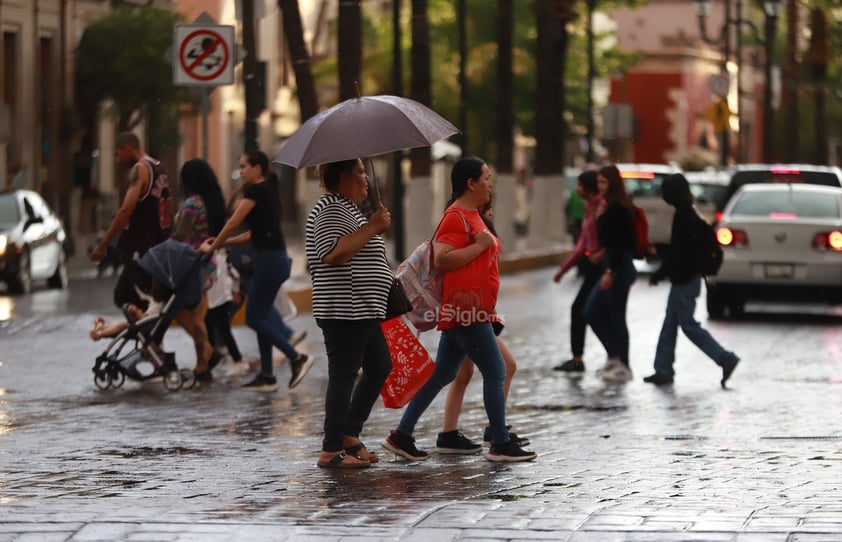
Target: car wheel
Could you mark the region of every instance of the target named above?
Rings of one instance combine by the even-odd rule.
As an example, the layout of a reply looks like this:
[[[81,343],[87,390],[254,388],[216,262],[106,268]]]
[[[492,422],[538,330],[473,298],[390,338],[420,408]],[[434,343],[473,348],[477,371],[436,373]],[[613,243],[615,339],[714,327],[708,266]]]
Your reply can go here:
[[[65,250],[62,246],[59,253],[59,259],[57,263],[56,270],[54,274],[47,280],[48,287],[56,289],[65,289],[68,285],[68,280],[67,259]]]
[[[707,308],[709,319],[720,319],[724,318],[726,310],[726,305],[722,290],[709,284],[707,286]]]
[[[28,249],[25,248],[21,253],[19,260],[19,266],[16,275],[8,280],[8,286],[10,293],[17,294],[28,294],[31,290],[32,283],[31,272],[31,266]]]

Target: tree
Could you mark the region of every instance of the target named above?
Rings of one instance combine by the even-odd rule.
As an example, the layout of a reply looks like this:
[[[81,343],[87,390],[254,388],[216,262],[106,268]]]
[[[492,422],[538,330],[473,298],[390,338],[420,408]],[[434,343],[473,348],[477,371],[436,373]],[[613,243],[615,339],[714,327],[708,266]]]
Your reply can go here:
[[[411,98],[427,106],[431,106],[431,65],[429,23],[427,16],[427,0],[412,0],[412,27],[411,70],[412,75],[411,86]],[[411,150],[412,172],[413,176],[421,177],[430,175],[431,169],[431,162],[429,149],[421,148]]]
[[[290,53],[291,61],[296,80],[296,85],[301,119],[302,123],[318,112],[318,103],[309,52],[304,41],[303,29],[299,7],[298,0],[278,0],[278,5],[282,13],[283,30]]]
[[[339,2],[338,13],[338,40],[338,69],[340,96],[340,100],[345,100],[357,96],[357,88],[355,84],[360,81],[362,54],[362,16],[360,0],[344,0]]]
[[[535,173],[541,175],[559,174],[563,171],[564,161],[564,141],[565,127],[564,116],[565,96],[564,71],[568,45],[567,21],[572,19],[572,0],[536,0],[535,11],[537,35],[536,40],[536,76],[538,81],[535,104],[536,110],[536,138]]]
[[[111,100],[119,131],[132,129],[154,109],[164,110],[175,108],[186,94],[172,84],[172,67],[164,55],[172,45],[173,26],[181,19],[171,11],[148,6],[140,7],[120,6],[86,28],[78,44],[76,54],[77,61],[75,82],[77,106],[82,118],[91,122],[103,102]],[[177,143],[178,137],[177,129],[159,132],[158,144],[169,145]]]
[[[497,46],[498,50],[497,59],[497,98],[499,102],[497,110],[497,154],[496,161],[497,168],[500,173],[513,173],[513,143],[514,119],[512,57],[513,37],[513,0],[497,0]]]

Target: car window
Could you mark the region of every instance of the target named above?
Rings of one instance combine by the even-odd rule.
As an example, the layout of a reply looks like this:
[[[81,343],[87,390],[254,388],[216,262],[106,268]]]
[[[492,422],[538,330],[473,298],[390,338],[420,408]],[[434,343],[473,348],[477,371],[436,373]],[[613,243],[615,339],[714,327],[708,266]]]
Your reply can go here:
[[[779,215],[794,218],[802,217],[809,218],[838,218],[840,214],[838,198],[830,197],[826,194],[789,191],[777,191],[771,192],[757,191],[744,193],[739,196],[732,209],[731,213],[735,215],[752,216],[770,216]]]
[[[802,170],[798,168],[778,167],[771,167],[767,169],[748,169],[735,172],[731,178],[726,192],[717,206],[718,209],[723,209],[727,202],[737,191],[741,187],[747,184],[765,183],[811,184],[840,187],[840,178],[832,171],[816,171]]]
[[[655,197],[660,198],[661,194],[661,186],[665,175],[642,172],[621,172],[623,179],[624,179],[627,193],[633,198],[638,197]]]
[[[14,194],[8,194],[4,195],[0,195],[0,224],[9,225],[18,223],[21,219],[20,210],[18,206],[16,198]]]
[[[719,205],[726,191],[726,186],[719,184],[690,183],[690,190],[695,200],[700,203],[711,203]]]

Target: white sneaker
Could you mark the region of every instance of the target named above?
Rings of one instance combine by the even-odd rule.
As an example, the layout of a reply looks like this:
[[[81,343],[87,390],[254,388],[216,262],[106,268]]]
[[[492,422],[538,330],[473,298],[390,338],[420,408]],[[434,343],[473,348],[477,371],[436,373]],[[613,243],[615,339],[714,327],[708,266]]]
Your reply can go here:
[[[236,378],[244,376],[249,373],[250,368],[248,363],[244,361],[239,362],[235,362],[229,358],[226,363],[226,369],[225,376],[228,378]]]
[[[605,374],[613,371],[617,365],[622,365],[622,362],[620,362],[619,358],[607,358],[606,362],[602,368],[596,370],[596,374],[601,377]]]
[[[622,363],[619,363],[607,371],[605,371],[600,375],[606,382],[627,382],[633,380],[633,374],[631,368]]]

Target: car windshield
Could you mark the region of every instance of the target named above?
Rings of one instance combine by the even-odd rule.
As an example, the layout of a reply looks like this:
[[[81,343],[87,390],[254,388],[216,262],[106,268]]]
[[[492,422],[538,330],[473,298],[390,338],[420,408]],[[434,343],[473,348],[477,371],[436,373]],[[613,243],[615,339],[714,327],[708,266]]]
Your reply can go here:
[[[14,194],[7,194],[5,195],[0,195],[0,224],[7,225],[17,224],[20,220],[20,213],[16,198]]]
[[[726,191],[726,186],[719,184],[690,183],[690,190],[695,200],[700,203],[713,203],[719,205]]]
[[[641,196],[648,197],[660,197],[661,193],[661,187],[663,180],[666,175],[643,171],[624,171],[620,173],[624,179],[627,193],[633,198]]]
[[[806,171],[793,168],[770,168],[762,170],[749,170],[736,172],[732,178],[731,183],[741,186],[744,184],[765,182],[782,183],[790,183],[794,184],[798,183],[822,185],[827,186],[840,186],[840,181],[836,174],[831,172],[813,171]]]
[[[838,218],[840,214],[837,197],[829,197],[825,193],[789,191],[755,191],[743,193],[735,203],[730,214],[748,216],[766,216],[776,218]]]

